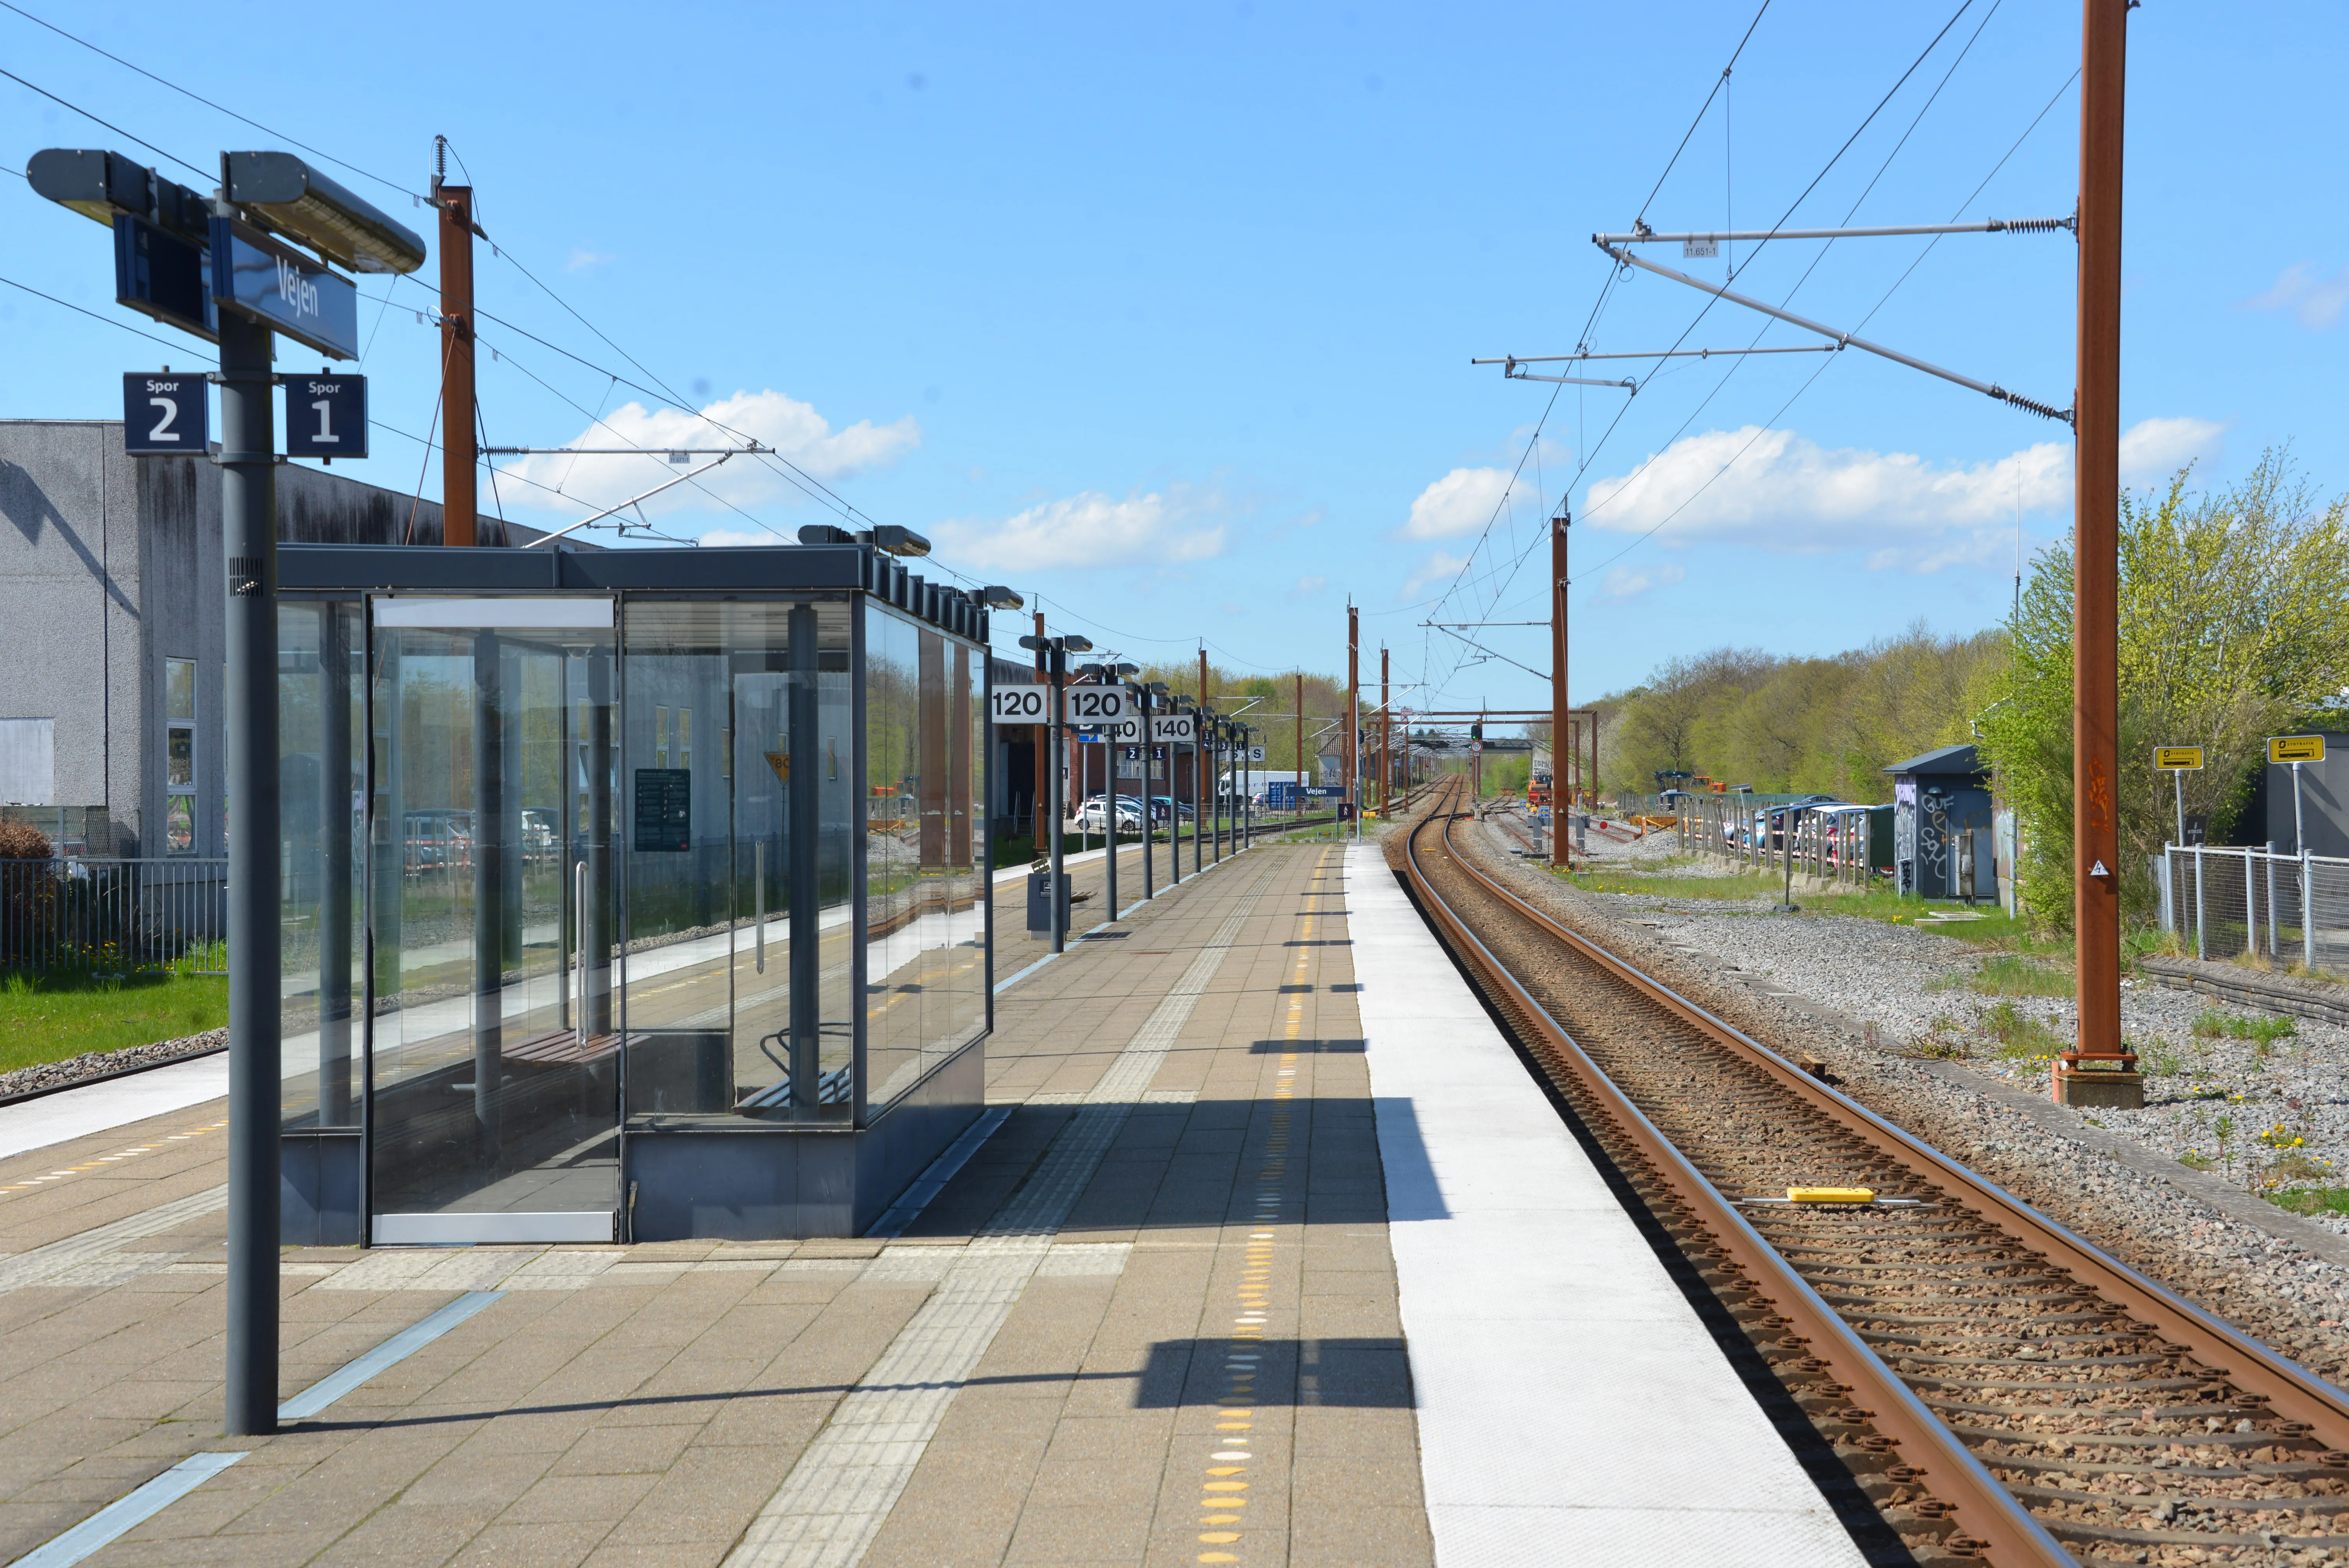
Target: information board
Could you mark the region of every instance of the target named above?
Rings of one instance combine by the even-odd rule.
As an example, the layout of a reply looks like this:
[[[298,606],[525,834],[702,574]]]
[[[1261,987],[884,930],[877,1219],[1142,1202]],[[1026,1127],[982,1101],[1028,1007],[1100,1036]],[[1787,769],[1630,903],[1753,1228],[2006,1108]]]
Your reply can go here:
[[[639,769],[635,770],[634,850],[637,852],[684,852],[690,849],[690,769]]]
[[[2199,747],[2158,747],[2155,750],[2155,768],[2158,770],[2183,771],[2202,769],[2204,766],[2204,749]]]
[[[1151,717],[1151,738],[1154,742],[1188,744],[1194,739],[1195,720],[1193,715],[1161,715]]]
[[[2269,743],[2269,759],[2278,764],[2323,762],[2326,754],[2325,738],[2319,734],[2270,738]]]

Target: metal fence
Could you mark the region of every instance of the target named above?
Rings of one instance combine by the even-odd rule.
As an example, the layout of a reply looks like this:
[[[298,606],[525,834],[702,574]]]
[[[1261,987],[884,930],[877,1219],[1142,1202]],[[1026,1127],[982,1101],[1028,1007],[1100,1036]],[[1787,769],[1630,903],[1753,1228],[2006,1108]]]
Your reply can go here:
[[[1679,846],[1683,852],[1719,855],[1741,869],[1787,872],[1790,856],[1793,874],[1863,888],[1869,883],[1869,812],[1882,809],[1840,804],[1790,805],[1786,797],[1726,794],[1681,797],[1676,800]],[[1770,810],[1774,804],[1783,808],[1774,816]]]
[[[2197,957],[2221,961],[2251,954],[2282,965],[2337,973],[2349,969],[2349,859],[2279,853],[2261,848],[2167,845],[2157,867],[2163,930],[2176,934]]]
[[[33,971],[78,970],[99,974],[126,974],[180,966],[197,974],[224,974],[226,859],[192,858],[98,859],[0,860],[0,966]]]

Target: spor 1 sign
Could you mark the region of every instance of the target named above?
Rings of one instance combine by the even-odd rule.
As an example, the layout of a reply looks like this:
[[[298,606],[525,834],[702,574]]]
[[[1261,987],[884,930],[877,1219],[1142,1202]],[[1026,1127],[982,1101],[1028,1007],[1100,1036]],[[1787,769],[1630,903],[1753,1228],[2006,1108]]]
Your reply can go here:
[[[367,456],[367,385],[364,377],[323,373],[317,376],[280,376],[285,393],[285,450],[289,457],[331,459],[337,457],[364,458]]]

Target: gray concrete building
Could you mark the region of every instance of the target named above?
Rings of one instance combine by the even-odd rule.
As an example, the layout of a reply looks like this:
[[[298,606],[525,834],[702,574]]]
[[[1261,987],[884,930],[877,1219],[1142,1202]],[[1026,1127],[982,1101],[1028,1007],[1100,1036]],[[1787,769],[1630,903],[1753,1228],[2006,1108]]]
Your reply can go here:
[[[224,650],[220,471],[206,459],[129,457],[119,420],[0,420],[0,814],[39,823],[64,853],[216,856],[223,852],[222,675]],[[279,539],[285,542],[439,544],[440,503],[357,481],[325,469],[284,465],[278,470]],[[538,532],[481,519],[482,543],[528,543]]]

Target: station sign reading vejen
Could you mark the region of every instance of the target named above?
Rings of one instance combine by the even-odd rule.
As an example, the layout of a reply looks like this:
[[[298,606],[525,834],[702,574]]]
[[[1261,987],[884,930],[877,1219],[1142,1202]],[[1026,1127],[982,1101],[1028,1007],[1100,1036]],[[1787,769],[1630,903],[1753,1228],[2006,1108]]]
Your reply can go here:
[[[250,225],[231,218],[215,217],[211,222],[212,279],[214,302],[335,358],[357,358],[357,292],[354,283]]]

